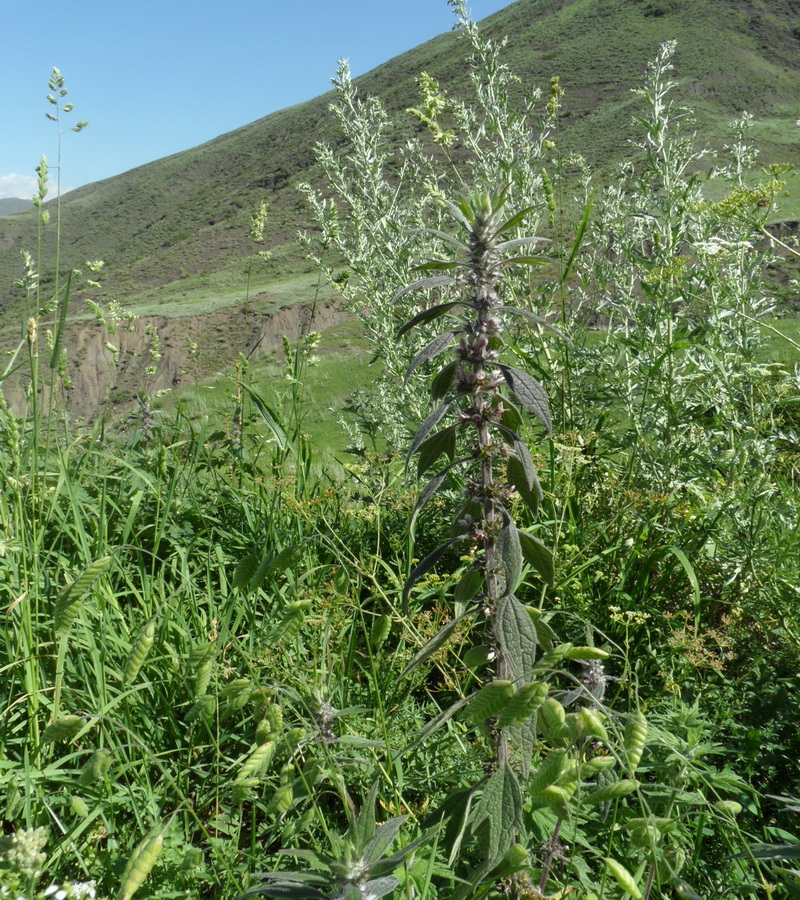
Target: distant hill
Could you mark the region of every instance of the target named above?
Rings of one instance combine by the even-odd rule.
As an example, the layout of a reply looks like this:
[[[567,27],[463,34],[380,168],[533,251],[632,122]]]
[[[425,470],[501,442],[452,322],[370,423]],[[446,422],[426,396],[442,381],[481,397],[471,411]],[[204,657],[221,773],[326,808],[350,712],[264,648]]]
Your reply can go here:
[[[18,198],[0,198],[0,216],[4,216],[27,210],[32,208],[32,201]]]
[[[696,109],[699,133],[708,141],[723,140],[725,124],[744,109],[757,116],[756,136],[766,159],[797,161],[797,126],[800,110],[800,0],[519,0],[481,23],[488,37],[509,39],[504,58],[526,86],[547,88],[550,76],[558,74],[565,89],[562,141],[567,149],[580,149],[591,161],[608,164],[626,152],[632,114],[637,102],[630,89],[639,83],[646,64],[664,39],[677,39],[676,76],[682,84],[679,96]],[[301,268],[293,245],[295,230],[306,222],[306,214],[293,182],[313,176],[315,142],[336,137],[327,109],[328,95],[279,111],[205,144],[74,191],[62,199],[65,264],[98,257],[106,260],[107,282],[118,296],[129,297],[147,288],[222,269],[247,253],[246,235],[251,211],[265,196],[272,208],[267,238],[275,251],[274,271]],[[360,90],[378,95],[397,114],[417,99],[416,79],[423,69],[431,73],[453,94],[463,90],[465,79],[463,47],[457,34],[449,32],[391,60],[358,80]],[[34,215],[0,221],[0,308],[9,305],[13,250],[31,242]],[[332,71],[337,48],[331,47]]]
[[[727,138],[727,124],[745,109],[756,117],[754,136],[765,161],[800,163],[797,124],[800,112],[800,0],[519,0],[480,23],[484,34],[497,41],[507,38],[503,59],[520,78],[520,91],[539,86],[546,93],[551,76],[558,75],[565,92],[559,140],[564,151],[579,150],[595,167],[608,168],[629,153],[632,117],[641,102],[632,93],[663,40],[678,40],[675,58],[676,100],[693,106],[702,142],[720,146]],[[92,259],[105,260],[104,286],[112,296],[141,309],[154,307],[164,296],[191,297],[243,284],[251,247],[247,239],[251,214],[263,198],[271,209],[266,237],[273,259],[260,267],[261,286],[307,270],[294,237],[310,220],[295,183],[316,178],[314,148],[317,141],[337,142],[337,134],[328,106],[331,96],[325,95],[280,111],[201,145],[71,192],[62,198],[62,262],[65,268]],[[394,118],[397,139],[418,127],[403,110],[418,100],[417,78],[423,70],[434,76],[451,95],[459,96],[468,84],[463,37],[451,31],[400,55],[357,80],[360,92],[378,95]],[[34,213],[0,218],[0,317],[19,334],[20,291],[11,285],[20,276],[19,249],[35,247],[36,218]],[[45,252],[55,237],[51,228],[45,235]],[[338,50],[331,46],[332,75]],[[188,303],[185,315],[196,315]]]

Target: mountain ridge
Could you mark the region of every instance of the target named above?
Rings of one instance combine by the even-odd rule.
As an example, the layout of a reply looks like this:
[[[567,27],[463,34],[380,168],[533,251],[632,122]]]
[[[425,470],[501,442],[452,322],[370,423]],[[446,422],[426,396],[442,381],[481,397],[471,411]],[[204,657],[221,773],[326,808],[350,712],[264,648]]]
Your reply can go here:
[[[791,95],[800,77],[800,29],[795,37],[789,26],[800,19],[800,0],[648,0],[519,0],[480,23],[484,34],[499,41],[510,34],[503,58],[526,82],[544,88],[550,75],[559,75],[565,90],[561,140],[566,151],[581,150],[592,163],[620,156],[627,126],[636,101],[630,93],[662,39],[677,39],[676,76],[685,99],[694,105],[699,123],[712,136],[721,130],[723,118],[760,106],[756,136],[768,156],[778,156],[789,144],[783,132],[793,116],[800,117],[800,101]],[[333,138],[328,93],[276,112],[198,146],[73,191],[62,199],[62,258],[71,266],[97,256],[106,260],[107,283],[117,296],[132,297],[144,290],[222,268],[246,256],[249,218],[260,198],[267,197],[274,214],[268,226],[268,245],[276,252],[274,272],[303,270],[292,241],[305,216],[301,199],[285,193],[298,180],[314,179],[314,142]],[[416,78],[425,69],[453,94],[463,90],[466,74],[457,34],[445,33],[389,61],[355,80],[361,92],[377,94],[393,115],[416,102]],[[31,233],[33,214],[0,222],[0,251],[7,261],[9,251],[21,249]],[[10,266],[0,264],[0,306],[9,306]],[[708,33],[710,16],[716,29],[714,42]],[[411,122],[400,122],[400,133],[411,130]],[[708,49],[717,45],[716,58]]]

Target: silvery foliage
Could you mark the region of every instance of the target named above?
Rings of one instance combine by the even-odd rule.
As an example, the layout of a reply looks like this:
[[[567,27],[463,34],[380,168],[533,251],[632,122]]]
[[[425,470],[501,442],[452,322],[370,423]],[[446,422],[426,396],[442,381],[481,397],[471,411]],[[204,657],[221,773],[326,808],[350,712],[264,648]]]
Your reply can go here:
[[[327,183],[323,190],[302,186],[316,224],[316,233],[301,235],[305,248],[362,323],[383,371],[370,405],[362,408],[364,432],[379,430],[390,445],[403,446],[410,425],[422,418],[425,408],[424,392],[419,388],[430,369],[423,366],[403,389],[403,374],[408,362],[430,339],[433,332],[422,326],[400,346],[396,340],[397,327],[419,309],[420,298],[407,295],[393,304],[398,286],[409,283],[415,263],[447,254],[447,243],[437,233],[447,218],[444,197],[469,190],[486,190],[503,181],[509,184],[509,203],[517,208],[535,206],[529,223],[535,230],[544,208],[541,171],[548,128],[534,117],[537,94],[524,101],[521,109],[515,109],[510,90],[517,80],[500,60],[502,46],[483,40],[461,4],[453,3],[468,56],[467,62],[473,97],[465,103],[440,95],[458,152],[451,155],[450,141],[414,137],[399,145],[395,134],[411,120],[406,113],[395,123],[378,98],[360,96],[343,61],[333,81],[336,94],[331,107],[344,140],[339,148],[320,144],[316,153]],[[517,295],[529,293],[528,282],[523,277],[511,284]],[[328,253],[344,263],[344,269],[333,269]]]
[[[676,106],[670,97],[676,83],[670,80],[675,43],[663,44],[638,94],[645,108],[634,124],[638,135],[632,142],[634,158],[622,165],[613,184],[601,192],[596,202],[591,251],[578,264],[580,279],[575,291],[577,305],[601,315],[603,343],[587,353],[585,373],[592,379],[612,371],[614,378],[599,377],[600,383],[618,385],[612,404],[623,403],[628,446],[637,446],[637,465],[654,490],[670,491],[678,486],[691,488],[723,465],[758,457],[762,466],[769,459],[770,447],[756,437],[755,422],[759,417],[757,385],[766,372],[757,361],[759,321],[771,311],[774,303],[763,286],[763,272],[774,256],[759,231],[776,184],[763,186],[763,197],[746,187],[744,180],[756,156],[747,138],[751,118],[746,115],[733,125],[735,139],[711,165],[708,151],[697,150],[689,111]],[[708,199],[721,193],[727,196],[717,203]]]

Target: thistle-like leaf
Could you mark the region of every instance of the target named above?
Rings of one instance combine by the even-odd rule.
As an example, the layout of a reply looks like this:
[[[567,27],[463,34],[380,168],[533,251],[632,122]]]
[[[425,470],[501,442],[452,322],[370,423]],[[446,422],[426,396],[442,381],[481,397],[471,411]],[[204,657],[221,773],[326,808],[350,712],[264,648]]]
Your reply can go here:
[[[450,346],[457,331],[446,331],[432,340],[416,354],[406,370],[403,382],[404,386],[406,386],[410,377],[419,366],[428,361],[435,358]]]
[[[540,419],[550,433],[552,431],[552,424],[547,395],[544,389],[538,381],[527,373],[513,367],[501,364],[499,367],[510,389],[522,404],[526,408]]]

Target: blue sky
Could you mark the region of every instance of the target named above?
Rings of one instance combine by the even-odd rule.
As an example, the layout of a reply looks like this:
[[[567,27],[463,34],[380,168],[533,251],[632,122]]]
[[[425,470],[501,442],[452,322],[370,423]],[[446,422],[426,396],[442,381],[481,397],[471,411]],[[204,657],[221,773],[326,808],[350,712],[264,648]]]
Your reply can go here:
[[[57,157],[57,128],[46,120],[48,79],[54,65],[63,72],[74,111],[64,118],[61,161],[63,190],[78,187],[199,144],[283,108],[328,91],[339,58],[347,58],[356,76],[452,27],[455,19],[445,0],[401,0],[395,4],[381,0],[183,0],[70,0],[39,7],[19,0],[0,0],[0,32],[4,42],[0,62],[0,113],[3,122],[0,143],[0,197],[30,197],[35,187],[34,169],[45,154],[53,170]],[[476,21],[506,6],[512,0],[474,0],[468,5]],[[77,135],[68,129],[79,120],[89,120],[89,127]]]

